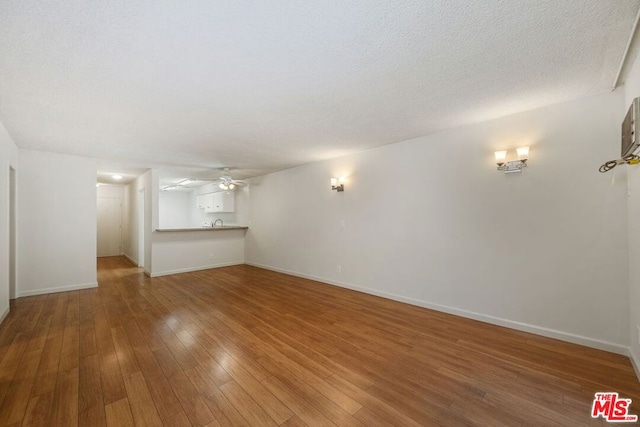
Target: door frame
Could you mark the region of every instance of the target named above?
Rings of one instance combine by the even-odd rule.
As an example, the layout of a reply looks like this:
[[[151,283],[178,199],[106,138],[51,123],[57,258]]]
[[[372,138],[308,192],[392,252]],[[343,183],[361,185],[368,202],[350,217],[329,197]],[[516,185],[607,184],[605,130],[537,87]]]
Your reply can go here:
[[[17,284],[17,214],[17,170],[10,165],[9,168],[9,299],[15,299],[18,297]]]
[[[137,197],[137,224],[138,256],[138,267],[144,268],[145,258],[145,191],[145,187],[139,190]]]

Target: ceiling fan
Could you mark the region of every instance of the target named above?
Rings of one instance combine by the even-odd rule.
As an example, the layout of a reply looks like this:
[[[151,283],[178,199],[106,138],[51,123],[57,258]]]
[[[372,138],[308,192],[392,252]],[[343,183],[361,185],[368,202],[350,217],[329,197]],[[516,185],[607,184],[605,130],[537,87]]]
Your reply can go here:
[[[218,180],[220,188],[224,190],[233,190],[237,186],[242,186],[247,185],[247,182],[243,180],[237,180],[232,178],[229,172],[230,168],[222,168],[223,174]]]

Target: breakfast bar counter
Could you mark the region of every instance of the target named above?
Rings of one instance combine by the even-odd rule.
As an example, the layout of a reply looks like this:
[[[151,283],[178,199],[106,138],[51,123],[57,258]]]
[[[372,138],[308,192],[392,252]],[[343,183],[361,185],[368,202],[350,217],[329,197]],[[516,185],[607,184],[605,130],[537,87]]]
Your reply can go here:
[[[158,228],[152,233],[153,249],[152,277],[234,265],[243,264],[245,259],[245,235],[249,227],[236,225],[212,227]]]
[[[153,231],[160,232],[180,232],[203,231],[213,231],[236,230],[244,230],[248,229],[248,226],[235,226],[232,225],[228,226],[203,227],[179,228],[173,228],[157,229]]]

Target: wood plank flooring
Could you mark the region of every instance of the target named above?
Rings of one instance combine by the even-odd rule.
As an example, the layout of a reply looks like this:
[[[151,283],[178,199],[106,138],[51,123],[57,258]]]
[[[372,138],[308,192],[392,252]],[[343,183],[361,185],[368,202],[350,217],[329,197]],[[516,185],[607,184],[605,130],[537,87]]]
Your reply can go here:
[[[602,419],[590,419],[590,408],[595,391],[616,391],[633,401],[630,413],[640,414],[640,385],[626,357],[448,315],[249,266],[238,266],[150,279],[122,257],[98,259],[99,288],[24,298],[12,302],[11,313],[0,326],[0,425],[57,426],[327,426],[338,425],[455,426],[459,425],[506,426],[568,426],[607,425]]]

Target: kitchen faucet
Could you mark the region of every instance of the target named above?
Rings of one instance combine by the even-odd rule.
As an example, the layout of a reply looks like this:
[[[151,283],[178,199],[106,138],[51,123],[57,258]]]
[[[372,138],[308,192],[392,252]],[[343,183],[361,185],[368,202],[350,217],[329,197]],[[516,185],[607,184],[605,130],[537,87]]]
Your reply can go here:
[[[212,223],[212,227],[215,227],[218,222],[219,220],[220,222],[220,226],[223,227],[224,227],[223,220],[221,219],[217,219]]]

